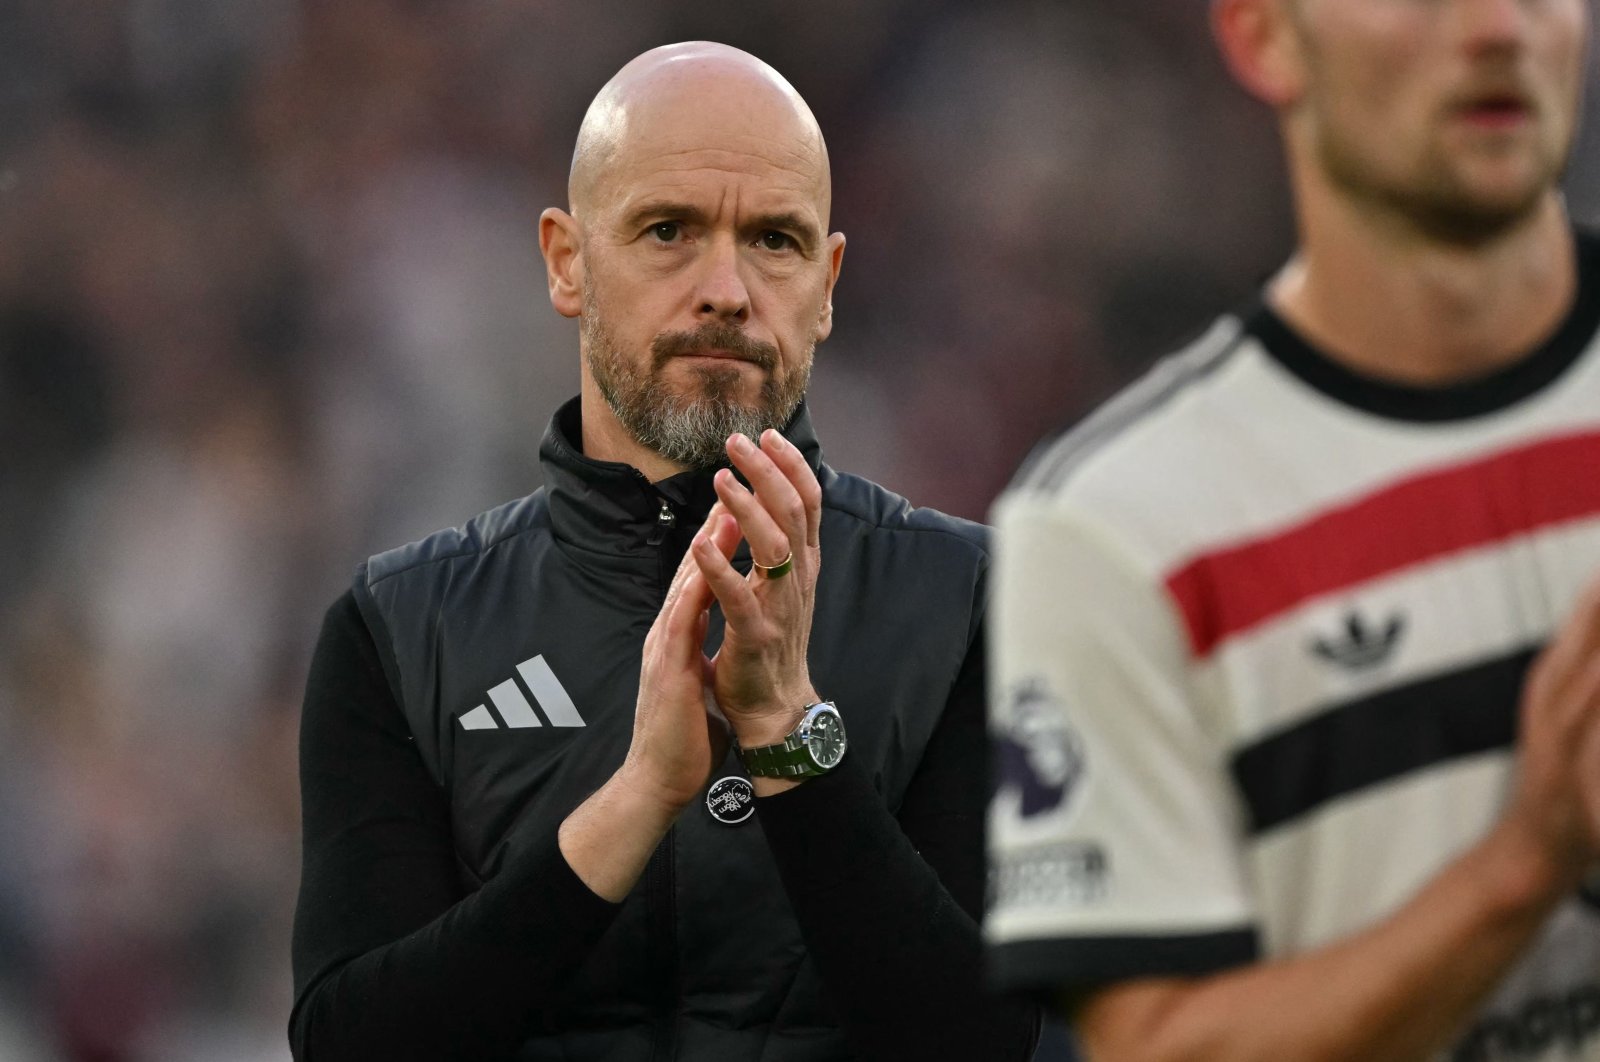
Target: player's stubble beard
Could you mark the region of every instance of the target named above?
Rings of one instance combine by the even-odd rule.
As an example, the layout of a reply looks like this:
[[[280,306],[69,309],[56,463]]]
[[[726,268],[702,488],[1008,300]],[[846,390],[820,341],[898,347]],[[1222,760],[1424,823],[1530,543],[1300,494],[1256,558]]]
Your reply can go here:
[[[714,320],[693,331],[659,333],[651,342],[647,360],[622,349],[604,323],[593,280],[586,267],[581,326],[584,357],[598,389],[616,418],[636,440],[669,461],[689,469],[707,469],[726,463],[725,439],[737,432],[755,440],[767,428],[783,429],[795,413],[808,385],[815,340],[810,341],[793,367],[783,372],[777,347],[752,338],[735,325]],[[727,351],[765,371],[756,404],[746,404],[739,399],[744,369],[736,364],[725,368],[697,365],[691,370],[694,379],[687,387],[674,385],[665,378],[669,363],[676,356],[707,348]]]
[[[1323,120],[1316,147],[1319,164],[1334,187],[1353,198],[1401,220],[1429,239],[1442,243],[1469,248],[1482,246],[1517,228],[1535,216],[1564,169],[1568,145],[1551,143],[1549,136],[1541,136],[1535,146],[1535,170],[1525,187],[1512,196],[1491,197],[1475,190],[1437,146],[1426,145],[1406,176],[1395,177],[1371,162],[1354,136],[1347,136],[1337,123]]]

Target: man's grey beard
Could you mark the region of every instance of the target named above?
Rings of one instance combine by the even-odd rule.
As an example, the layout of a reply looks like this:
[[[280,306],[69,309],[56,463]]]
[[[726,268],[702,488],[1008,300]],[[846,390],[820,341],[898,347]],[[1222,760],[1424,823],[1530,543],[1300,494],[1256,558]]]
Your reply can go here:
[[[802,359],[787,373],[780,372],[777,348],[749,337],[740,327],[723,322],[710,322],[695,331],[660,333],[651,342],[648,368],[640,366],[638,357],[621,350],[603,323],[593,295],[594,284],[586,277],[582,331],[584,356],[600,393],[620,423],[638,441],[670,462],[692,469],[707,469],[726,462],[725,440],[736,431],[756,440],[767,427],[783,429],[799,406],[808,383],[814,343],[809,344]],[[766,370],[757,404],[747,406],[737,398],[743,372],[740,366],[695,365],[696,382],[680,391],[665,380],[666,365],[675,356],[703,349],[725,350]]]

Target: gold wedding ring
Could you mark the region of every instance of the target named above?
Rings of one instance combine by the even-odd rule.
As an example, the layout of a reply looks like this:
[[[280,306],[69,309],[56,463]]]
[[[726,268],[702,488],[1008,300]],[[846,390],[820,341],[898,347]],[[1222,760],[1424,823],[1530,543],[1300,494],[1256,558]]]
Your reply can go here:
[[[777,579],[789,573],[793,566],[793,554],[792,549],[783,559],[776,564],[769,566],[760,564],[752,559],[753,568],[768,579]]]

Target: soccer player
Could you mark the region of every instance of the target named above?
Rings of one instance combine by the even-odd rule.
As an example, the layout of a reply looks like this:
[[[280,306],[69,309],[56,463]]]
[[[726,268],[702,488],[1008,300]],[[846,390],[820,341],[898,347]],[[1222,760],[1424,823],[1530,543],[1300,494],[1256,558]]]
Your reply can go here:
[[[1297,213],[1298,249],[1253,305],[1231,316],[1031,460],[999,503],[991,707],[1001,775],[991,814],[994,902],[986,924],[994,972],[1005,986],[1050,990],[1069,1010],[1091,1060],[1332,1060],[1600,1058],[1600,911],[1583,881],[1600,856],[1600,279],[1600,243],[1571,229],[1557,184],[1577,122],[1590,13],[1584,0],[1214,0],[1213,25],[1231,69],[1279,118]]]

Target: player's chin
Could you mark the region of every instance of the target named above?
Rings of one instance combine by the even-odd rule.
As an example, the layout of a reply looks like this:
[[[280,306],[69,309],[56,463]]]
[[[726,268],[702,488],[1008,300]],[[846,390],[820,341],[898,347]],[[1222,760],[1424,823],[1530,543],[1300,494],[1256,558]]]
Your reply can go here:
[[[1457,159],[1448,176],[1432,184],[1432,188],[1418,197],[1424,213],[1436,214],[1441,220],[1453,219],[1465,229],[1490,235],[1518,225],[1534,216],[1559,178],[1558,168],[1539,153],[1528,151],[1487,154],[1477,153]]]
[[[1464,196],[1482,205],[1484,210],[1514,212],[1526,204],[1536,201],[1558,182],[1564,154],[1547,137],[1530,134],[1486,141],[1468,146],[1456,160],[1456,182]]]
[[[1514,225],[1533,216],[1547,193],[1555,187],[1557,174],[1524,158],[1481,167],[1478,172],[1468,174],[1463,189],[1464,208],[1486,221]]]

